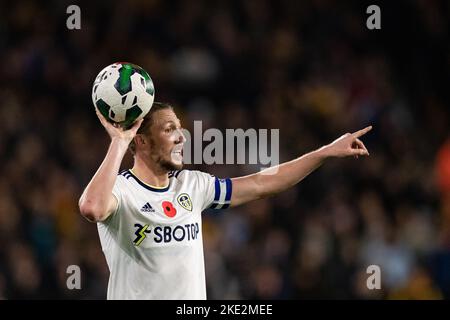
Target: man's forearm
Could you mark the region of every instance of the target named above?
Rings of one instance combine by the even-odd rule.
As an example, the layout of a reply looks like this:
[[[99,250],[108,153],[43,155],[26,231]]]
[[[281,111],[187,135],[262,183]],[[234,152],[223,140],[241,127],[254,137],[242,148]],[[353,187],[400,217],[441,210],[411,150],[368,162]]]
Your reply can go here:
[[[114,184],[122,161],[128,147],[128,143],[119,139],[113,139],[109,147],[105,158],[97,171],[87,186],[79,202],[81,211],[99,213],[106,213]]]
[[[260,198],[281,192],[297,184],[312,172],[321,166],[328,156],[325,147],[308,153],[298,158],[258,173],[254,177],[255,183],[258,187],[258,194]]]
[[[324,146],[319,149],[306,154],[296,159],[265,170],[259,173],[232,179],[233,192],[231,198],[231,206],[235,206],[243,204],[247,202],[269,196],[283,191],[291,187],[299,182],[316,169],[321,166],[326,159],[330,157],[346,157],[350,156],[357,157],[370,155],[367,149],[359,138],[372,129],[372,125],[367,127],[353,133],[347,133],[343,135],[329,144]]]
[[[298,183],[313,171],[322,165],[325,159],[329,157],[326,147],[313,151],[293,160],[251,175],[232,179],[233,187],[233,191],[231,201],[231,206],[235,206],[266,197],[283,191]]]

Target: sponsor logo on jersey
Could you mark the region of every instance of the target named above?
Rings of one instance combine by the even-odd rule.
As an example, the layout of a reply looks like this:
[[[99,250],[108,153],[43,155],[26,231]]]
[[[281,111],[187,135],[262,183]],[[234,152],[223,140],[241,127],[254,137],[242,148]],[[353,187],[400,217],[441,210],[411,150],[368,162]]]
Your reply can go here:
[[[189,211],[192,211],[193,207],[192,202],[188,194],[186,193],[182,193],[177,197],[177,201],[180,205],[181,206],[185,209]]]
[[[135,246],[139,246],[146,237],[146,236],[152,231],[147,229],[149,229],[149,225],[147,224],[143,226],[139,224],[136,224],[134,225],[137,229],[135,233],[136,237],[134,241],[133,242]]]
[[[139,246],[150,233],[153,232],[153,241],[156,243],[161,243],[180,242],[184,240],[191,241],[198,239],[200,229],[198,222],[189,224],[170,226],[155,226],[152,231],[147,223],[143,226],[137,223],[134,225],[137,229],[135,233],[136,237],[133,242],[135,246]]]
[[[198,238],[199,230],[200,232],[198,223],[192,223],[190,224],[181,225],[173,226],[159,226],[155,227],[153,231],[155,236],[153,238],[156,243],[169,243],[173,241],[180,242],[186,239],[188,241],[195,240]]]
[[[142,212],[155,212],[155,211],[151,205],[147,202],[140,210]]]

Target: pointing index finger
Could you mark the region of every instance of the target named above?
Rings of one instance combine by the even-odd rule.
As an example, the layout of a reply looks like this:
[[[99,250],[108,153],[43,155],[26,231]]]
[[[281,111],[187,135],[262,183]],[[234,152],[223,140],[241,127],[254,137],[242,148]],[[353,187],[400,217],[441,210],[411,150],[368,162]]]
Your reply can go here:
[[[372,129],[372,126],[369,126],[365,128],[355,132],[352,135],[356,138],[358,138],[362,136],[368,132]]]

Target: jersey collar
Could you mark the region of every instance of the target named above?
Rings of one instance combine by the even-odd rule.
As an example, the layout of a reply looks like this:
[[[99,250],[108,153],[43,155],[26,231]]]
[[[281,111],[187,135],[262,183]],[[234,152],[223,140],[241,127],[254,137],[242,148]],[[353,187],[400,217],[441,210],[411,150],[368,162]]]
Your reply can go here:
[[[163,187],[158,187],[150,185],[142,181],[135,175],[131,169],[128,170],[128,171],[133,179],[137,182],[143,187],[151,191],[156,192],[165,192],[169,190],[170,184],[170,182],[167,186]]]

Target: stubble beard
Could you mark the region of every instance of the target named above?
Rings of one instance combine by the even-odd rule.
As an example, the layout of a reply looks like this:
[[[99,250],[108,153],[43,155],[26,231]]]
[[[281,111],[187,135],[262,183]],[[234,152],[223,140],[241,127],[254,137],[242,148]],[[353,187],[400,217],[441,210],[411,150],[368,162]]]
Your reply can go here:
[[[176,164],[170,161],[168,161],[164,159],[160,159],[160,160],[158,163],[161,168],[167,171],[181,170],[183,168],[183,164]]]
[[[168,172],[176,170],[180,170],[183,168],[183,164],[182,162],[178,164],[173,162],[173,161],[165,159],[161,154],[157,156],[157,159],[155,159],[156,164],[163,170]],[[150,138],[150,145],[152,149],[155,145],[155,144],[152,138]]]

